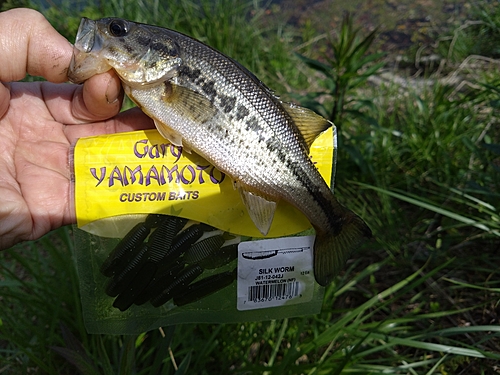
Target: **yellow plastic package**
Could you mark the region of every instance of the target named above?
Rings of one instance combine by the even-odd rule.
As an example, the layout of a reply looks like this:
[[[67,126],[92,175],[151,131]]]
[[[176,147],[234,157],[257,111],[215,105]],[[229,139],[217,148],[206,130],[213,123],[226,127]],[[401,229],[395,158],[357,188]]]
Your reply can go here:
[[[323,290],[314,280],[312,265],[312,249],[314,238],[310,224],[303,214],[285,202],[279,202],[268,236],[264,239],[254,225],[230,179],[195,153],[188,153],[168,142],[155,129],[78,139],[73,149],[74,181],[74,199],[77,218],[76,253],[85,323],[90,333],[135,334],[170,324],[198,322],[234,322],[272,319],[318,313],[321,307]],[[331,129],[319,137],[311,148],[311,157],[325,180],[330,182],[335,161],[335,132]]]

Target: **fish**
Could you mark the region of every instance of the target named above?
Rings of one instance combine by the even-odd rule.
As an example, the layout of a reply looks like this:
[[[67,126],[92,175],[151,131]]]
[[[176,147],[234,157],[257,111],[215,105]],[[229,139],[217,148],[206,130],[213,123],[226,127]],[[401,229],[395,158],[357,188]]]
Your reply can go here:
[[[338,201],[310,159],[309,150],[315,138],[334,124],[311,110],[283,101],[251,72],[232,58],[189,36],[170,29],[135,22],[119,18],[104,18],[97,20],[83,18],[78,29],[68,75],[70,81],[80,83],[94,75],[113,69],[120,78],[125,92],[145,114],[152,118],[160,134],[173,144],[200,155],[232,179],[234,186],[238,191],[251,219],[263,236],[268,233],[278,202],[285,201],[295,206],[308,218],[316,233],[313,251],[313,267],[316,283],[327,286],[339,272],[352,252],[361,244],[372,236],[371,230],[361,218]]]

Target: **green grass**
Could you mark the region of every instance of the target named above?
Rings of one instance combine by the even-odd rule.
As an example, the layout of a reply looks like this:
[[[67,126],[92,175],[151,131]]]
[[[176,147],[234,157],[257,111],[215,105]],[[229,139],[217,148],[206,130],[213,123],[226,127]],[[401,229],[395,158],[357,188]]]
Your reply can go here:
[[[498,265],[500,261],[500,132],[497,122],[500,78],[490,72],[483,81],[474,81],[474,88],[463,92],[437,83],[425,89],[394,85],[371,87],[366,84],[349,93],[346,100],[366,102],[355,117],[343,112],[342,142],[337,169],[336,193],[345,204],[365,218],[374,233],[374,239],[352,256],[341,275],[326,290],[322,312],[315,316],[236,324],[186,324],[133,336],[87,335],[81,314],[77,273],[73,258],[73,242],[70,228],[62,228],[35,242],[22,244],[0,254],[0,374],[147,374],[218,373],[321,374],[496,374],[500,357],[500,286]],[[227,8],[228,1],[170,2],[149,1],[131,2],[114,0],[82,6],[79,13],[68,3],[45,10],[48,18],[72,41],[81,16],[114,15],[178,29],[213,45],[246,65],[280,94],[287,92],[316,92],[325,87],[314,81],[323,79],[301,63],[292,51],[295,43],[307,42],[261,3],[241,1]],[[325,48],[308,48],[308,58],[322,60],[314,51]]]
[[[445,56],[453,62],[459,62],[470,55],[479,55],[487,57],[498,58],[500,55],[500,50],[496,41],[500,35],[500,6],[498,2],[484,1],[478,1],[471,4],[467,20],[456,20],[457,26],[451,36],[442,36],[437,51]]]

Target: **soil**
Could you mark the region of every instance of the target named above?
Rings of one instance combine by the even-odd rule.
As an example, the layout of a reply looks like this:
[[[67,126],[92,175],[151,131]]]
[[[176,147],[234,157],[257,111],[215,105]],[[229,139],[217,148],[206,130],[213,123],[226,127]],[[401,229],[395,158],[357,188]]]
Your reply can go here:
[[[312,27],[318,33],[333,33],[340,28],[343,16],[347,11],[351,14],[356,25],[364,31],[364,35],[378,27],[380,34],[377,40],[377,48],[392,55],[407,55],[427,46],[434,45],[441,38],[446,38],[453,34],[454,30],[464,24],[471,16],[475,5],[491,2],[487,0],[469,2],[461,0],[299,0],[277,0],[270,8],[272,13],[303,30],[308,27]]]

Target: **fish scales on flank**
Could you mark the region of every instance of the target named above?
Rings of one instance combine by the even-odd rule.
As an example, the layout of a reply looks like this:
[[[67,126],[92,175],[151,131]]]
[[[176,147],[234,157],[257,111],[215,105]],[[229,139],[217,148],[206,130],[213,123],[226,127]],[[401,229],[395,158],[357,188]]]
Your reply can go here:
[[[339,271],[349,255],[358,245],[371,236],[371,231],[361,218],[338,202],[308,156],[310,146],[317,136],[333,124],[310,110],[282,101],[253,74],[234,60],[190,37],[172,30],[115,18],[105,18],[95,21],[83,18],[76,38],[74,54],[68,76],[74,83],[82,82],[95,74],[114,69],[122,81],[125,92],[154,121],[159,132],[173,144],[194,151],[232,178],[253,222],[264,236],[269,231],[277,203],[281,200],[289,202],[304,213],[316,231],[314,250],[314,270],[317,283],[327,285]]]

